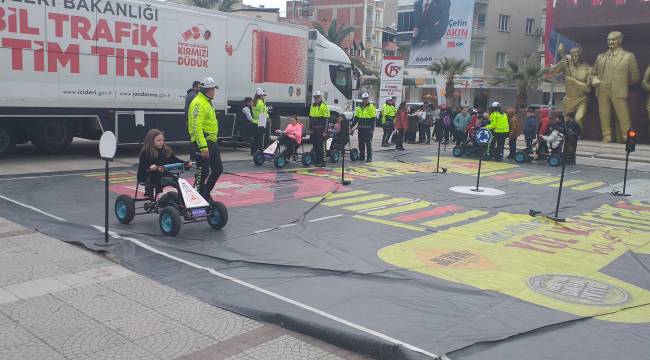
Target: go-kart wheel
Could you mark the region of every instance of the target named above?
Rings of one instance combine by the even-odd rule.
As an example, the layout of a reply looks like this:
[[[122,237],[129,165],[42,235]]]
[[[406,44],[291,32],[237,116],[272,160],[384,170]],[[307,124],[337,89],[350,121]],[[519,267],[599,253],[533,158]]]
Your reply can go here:
[[[262,150],[259,150],[255,152],[253,156],[253,161],[256,166],[260,166],[264,164],[265,160],[264,154]]]
[[[133,219],[135,215],[135,202],[130,196],[126,195],[119,195],[115,202],[115,214],[120,223],[125,224],[129,224]]]
[[[528,155],[523,151],[517,151],[514,157],[514,160],[518,163],[524,163],[528,159]]]
[[[452,152],[453,156],[457,157],[461,157],[462,156],[464,152],[462,147],[457,145],[458,146],[454,146],[454,149],[453,147]]]
[[[162,194],[158,200],[158,204],[159,208],[162,208],[167,206],[171,206],[175,208],[178,208],[181,203],[180,198],[177,192],[173,191],[172,191]]]
[[[284,152],[280,152],[275,155],[273,159],[274,166],[278,169],[284,168],[283,167],[286,165],[287,161]]]
[[[472,157],[474,153],[474,149],[471,147],[463,147],[463,151],[464,155],[468,157]]]
[[[182,222],[181,218],[178,211],[174,207],[168,206],[161,210],[159,217],[159,222],[160,228],[164,235],[169,236],[176,236],[179,232],[181,228]]]
[[[338,150],[333,150],[335,151],[331,151],[329,158],[331,163],[337,163],[341,158],[341,152]]]
[[[350,150],[350,160],[354,162],[359,160],[360,156],[359,150],[355,148],[354,148]]]
[[[549,156],[547,160],[549,166],[554,167],[556,167],[560,165],[562,160],[561,160],[560,156],[556,154],[553,154]]]
[[[209,215],[207,217],[207,221],[212,228],[218,230],[223,228],[227,224],[228,220],[228,211],[224,204],[220,202],[214,201],[211,207]]]
[[[303,152],[302,158],[301,158],[303,166],[309,166],[311,165],[313,160],[311,152],[305,152],[304,154]]]

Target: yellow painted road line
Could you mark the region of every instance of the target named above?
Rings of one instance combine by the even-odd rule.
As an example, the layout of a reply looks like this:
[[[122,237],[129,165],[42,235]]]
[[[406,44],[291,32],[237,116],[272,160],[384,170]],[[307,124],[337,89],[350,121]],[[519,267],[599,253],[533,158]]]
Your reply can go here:
[[[369,212],[368,214],[375,216],[385,216],[392,215],[409,211],[417,210],[425,208],[433,204],[426,201],[418,201],[411,204],[400,206]]]
[[[601,187],[606,184],[603,182],[591,182],[593,183],[589,183],[582,185],[574,187],[571,188],[574,190],[583,191],[590,190]]]
[[[585,182],[582,180],[567,180],[569,181],[564,181],[563,186],[563,187],[567,187],[583,183]],[[553,184],[549,184],[547,185],[553,187],[558,188],[559,186],[559,179],[558,182]]]
[[[422,225],[433,228],[449,225],[461,222],[478,217],[483,216],[488,214],[488,212],[479,210],[472,210],[465,212],[461,213],[452,215],[442,218],[426,222],[421,224]]]
[[[536,180],[530,181],[529,183],[531,184],[540,185],[551,184],[549,183],[559,182],[560,178],[558,177],[552,176],[550,176],[548,177]]]
[[[336,206],[350,204],[365,202],[375,200],[382,199],[390,196],[383,194],[373,194],[371,195],[363,196],[359,197],[347,198],[342,199],[333,201],[329,200],[323,202],[322,205],[329,206]]]
[[[368,210],[384,206],[397,204],[412,200],[408,198],[394,198],[385,200],[368,203],[366,204],[354,205],[342,208],[345,210],[354,211],[361,211]]]
[[[315,197],[303,199],[304,201],[311,202],[318,202],[325,198],[330,199],[337,199],[347,197],[360,195],[364,195],[370,193],[369,191],[359,190],[355,190],[357,191],[353,191],[338,193],[329,193],[322,196]]]
[[[371,222],[395,227],[405,229],[421,232],[427,231],[426,229],[421,227],[402,223],[388,220],[369,217],[361,215],[355,215],[352,217],[359,219]]]
[[[532,183],[533,181],[537,181],[548,178],[548,176],[535,175],[533,176],[529,176],[513,179],[512,179],[509,181],[517,182]]]

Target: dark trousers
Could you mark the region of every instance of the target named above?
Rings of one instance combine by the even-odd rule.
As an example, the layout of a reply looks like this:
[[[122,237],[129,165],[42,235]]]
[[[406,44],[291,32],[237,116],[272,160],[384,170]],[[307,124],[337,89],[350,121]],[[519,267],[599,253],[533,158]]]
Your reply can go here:
[[[526,149],[530,151],[531,150],[532,150],[533,139],[526,138],[525,140],[526,142]]]
[[[201,156],[197,155],[196,161],[198,170],[195,176],[195,189],[208,201],[212,200],[210,194],[216,183],[223,171],[223,166],[220,153],[219,145],[215,142],[207,141],[209,153],[209,157],[207,160]],[[201,152],[195,142],[192,145],[194,152]]]
[[[515,154],[517,151],[517,138],[509,138],[509,158],[514,158]]]
[[[404,149],[403,147],[405,131],[403,130],[397,130],[397,132],[395,138],[396,149],[401,150],[399,149]]]
[[[455,129],[455,133],[454,137],[456,145],[462,145],[466,140],[466,135],[464,131],[459,130]]]
[[[324,128],[319,126],[317,127],[312,127],[310,132],[310,136],[313,147],[313,152],[314,160],[313,158],[315,164],[321,164],[325,162],[325,143],[323,140],[323,134]]]
[[[359,145],[360,159],[372,160],[372,147],[373,129],[358,129],[358,139]],[[367,151],[367,159],[366,156],[366,149]]]
[[[250,143],[251,151],[251,156],[258,150],[264,150],[268,145],[266,144],[267,132],[266,128],[253,124],[251,127],[251,139]]]
[[[494,159],[499,160],[499,161],[503,159],[505,144],[505,142],[506,138],[510,135],[507,133],[496,133],[495,138],[496,139],[492,142],[492,146],[491,153],[494,158]]]
[[[393,122],[387,119],[386,123],[384,124],[383,125],[383,132],[382,145],[388,145],[389,143],[390,137],[394,129]]]
[[[418,123],[418,142],[420,143],[424,143],[427,141],[427,137],[426,133],[427,125],[424,123]]]
[[[576,155],[578,140],[578,138],[574,136],[569,136],[568,138],[567,136],[564,146],[564,151],[565,157],[567,164],[575,164],[576,160]]]

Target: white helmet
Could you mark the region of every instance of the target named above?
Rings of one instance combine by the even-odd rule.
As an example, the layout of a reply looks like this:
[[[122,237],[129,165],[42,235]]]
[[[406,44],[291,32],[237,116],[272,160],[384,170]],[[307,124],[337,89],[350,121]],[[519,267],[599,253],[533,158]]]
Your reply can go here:
[[[362,99],[369,98],[369,94],[367,93],[363,93],[361,97]]]
[[[214,88],[218,89],[219,88],[216,84],[216,83],[212,77],[207,77],[202,80],[200,86],[202,87],[200,88],[209,89]]]
[[[259,96],[266,95],[265,91],[261,88],[257,88],[255,92],[255,95]]]
[[[321,92],[317,90],[318,91],[314,91],[313,94],[314,97],[318,96],[322,96]]]
[[[495,101],[495,102],[492,103],[491,107],[495,108],[497,107],[501,107],[501,104],[500,103]]]

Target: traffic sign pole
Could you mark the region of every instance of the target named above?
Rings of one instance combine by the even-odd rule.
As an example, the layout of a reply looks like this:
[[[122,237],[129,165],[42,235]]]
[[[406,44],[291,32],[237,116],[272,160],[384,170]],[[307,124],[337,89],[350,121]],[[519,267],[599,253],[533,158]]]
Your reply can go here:
[[[483,151],[481,151],[481,155],[479,158],[479,162],[477,178],[477,182],[476,187],[475,189],[471,189],[471,191],[477,192],[481,192],[484,191],[479,188],[480,182],[480,176],[481,172],[482,162],[483,155],[485,151],[485,147],[483,147]]]
[[[478,192],[484,191],[480,189],[480,177],[482,165],[482,159],[486,151],[487,145],[490,141],[492,137],[492,133],[488,129],[482,128],[476,131],[475,137],[476,143],[480,145],[482,150],[480,153],[478,169],[477,180],[477,184],[475,189],[471,189],[471,191]]]

